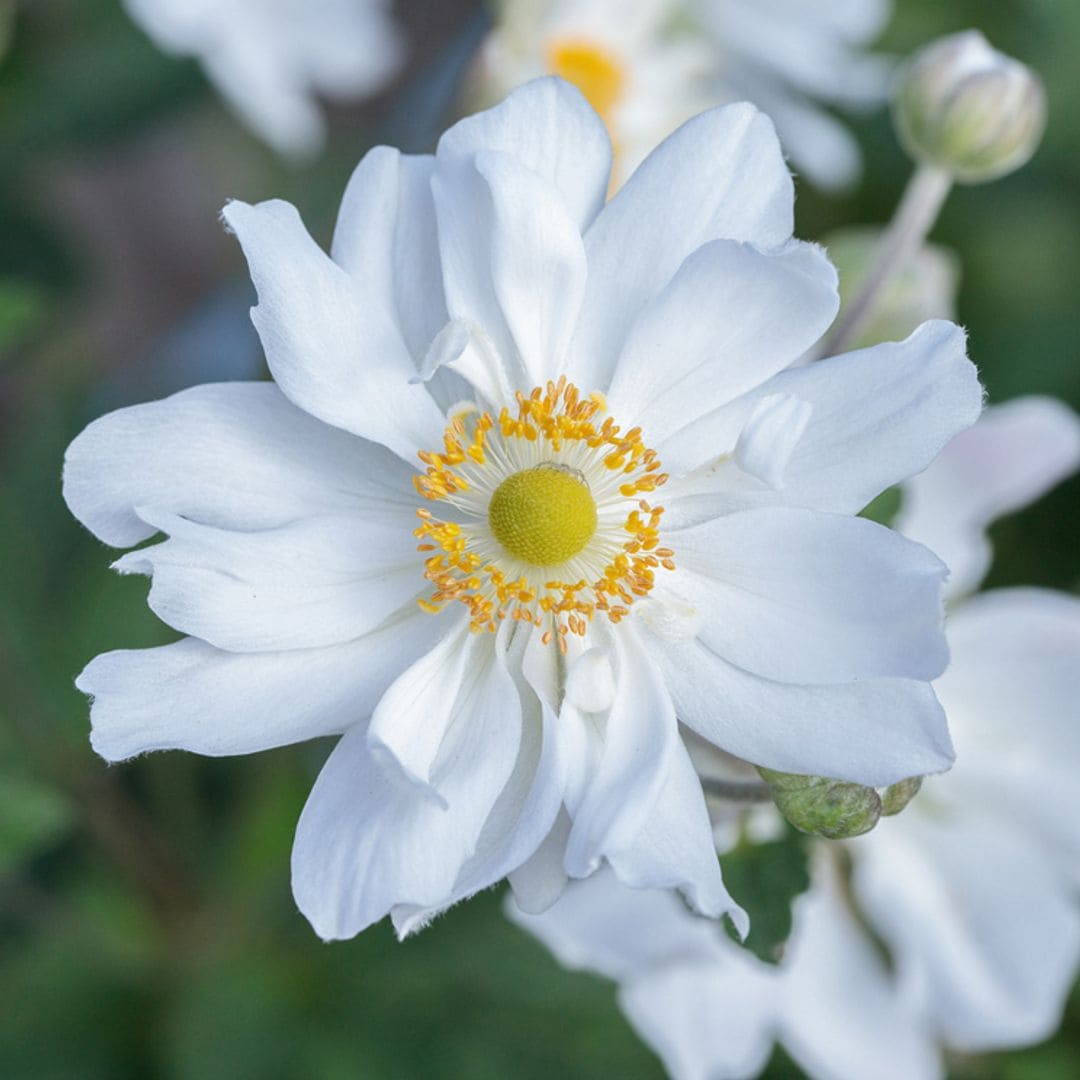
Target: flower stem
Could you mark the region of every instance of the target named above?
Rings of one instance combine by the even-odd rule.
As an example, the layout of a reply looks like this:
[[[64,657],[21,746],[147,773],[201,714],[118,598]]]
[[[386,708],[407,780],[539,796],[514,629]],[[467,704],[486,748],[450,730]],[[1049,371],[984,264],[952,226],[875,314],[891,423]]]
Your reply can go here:
[[[909,182],[890,224],[882,237],[874,260],[858,292],[837,321],[831,333],[817,352],[817,358],[835,355],[850,347],[873,314],[876,302],[894,278],[920,248],[931,230],[951,189],[953,181],[949,172],[926,164],[919,166]]]
[[[771,787],[762,781],[750,780],[730,780],[713,777],[701,777],[701,786],[706,796],[736,802],[769,802],[772,798]]]

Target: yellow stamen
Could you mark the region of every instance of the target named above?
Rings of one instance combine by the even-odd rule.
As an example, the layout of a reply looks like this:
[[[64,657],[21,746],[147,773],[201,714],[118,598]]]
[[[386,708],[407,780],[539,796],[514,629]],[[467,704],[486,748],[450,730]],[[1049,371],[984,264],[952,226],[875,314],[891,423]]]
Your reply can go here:
[[[516,414],[503,407],[497,418],[486,412],[477,416],[470,434],[459,417],[452,421],[444,436],[444,453],[422,451],[419,458],[428,468],[413,479],[419,494],[429,501],[450,500],[471,489],[460,469],[472,469],[473,479],[504,462],[515,440],[530,445],[529,454],[541,453],[541,464],[505,474],[487,504],[487,525],[498,544],[518,563],[556,572],[531,582],[523,575],[511,576],[495,562],[477,555],[468,526],[435,518],[429,509],[418,509],[417,548],[426,554],[425,575],[436,588],[419,606],[430,613],[453,600],[468,605],[474,631],[495,631],[505,618],[548,626],[543,642],[556,641],[564,652],[568,633],[583,637],[594,614],[601,611],[614,623],[625,617],[634,601],[652,591],[657,569],[674,569],[673,550],[659,546],[659,524],[664,508],[640,499],[666,482],[655,452],[644,445],[640,427],[623,433],[610,417],[595,423],[606,404],[599,393],[584,398],[564,377],[526,395],[518,393]],[[619,540],[606,539],[603,569],[594,579],[563,580],[558,571],[590,548],[598,529],[598,506],[584,478],[557,458],[572,451],[604,472],[617,470],[623,479],[617,489],[621,499],[630,500]]]

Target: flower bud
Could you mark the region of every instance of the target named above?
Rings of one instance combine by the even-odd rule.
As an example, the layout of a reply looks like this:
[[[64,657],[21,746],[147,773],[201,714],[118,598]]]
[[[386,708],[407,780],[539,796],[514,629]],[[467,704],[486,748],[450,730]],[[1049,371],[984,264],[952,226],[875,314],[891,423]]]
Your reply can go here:
[[[881,796],[882,802],[882,813],[886,816],[893,816],[904,810],[921,788],[922,782],[922,777],[912,777],[897,782],[885,789]]]
[[[881,798],[874,788],[829,778],[785,773],[759,767],[759,773],[769,786],[777,808],[787,821],[798,830],[830,839],[843,839],[857,836],[872,830],[879,820],[882,810]]]
[[[1040,78],[1025,65],[993,49],[980,32],[973,30],[942,38],[915,54],[900,76],[893,102],[894,118],[898,133],[907,150],[918,160],[944,170],[960,182],[978,183],[995,179],[1019,168],[1031,158],[1042,136],[1046,120],[1046,98]]]

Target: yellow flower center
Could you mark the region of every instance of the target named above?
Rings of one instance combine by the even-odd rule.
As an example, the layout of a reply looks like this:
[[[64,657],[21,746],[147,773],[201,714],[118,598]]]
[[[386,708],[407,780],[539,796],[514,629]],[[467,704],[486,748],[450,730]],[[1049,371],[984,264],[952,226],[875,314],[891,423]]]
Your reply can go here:
[[[610,417],[598,420],[606,405],[600,393],[584,397],[562,377],[526,395],[518,392],[516,412],[504,407],[497,416],[479,411],[454,416],[445,433],[443,452],[425,451],[419,455],[427,469],[413,481],[423,499],[446,504],[450,518],[438,518],[429,509],[418,509],[417,548],[426,555],[424,574],[436,590],[418,603],[433,614],[453,600],[468,606],[473,631],[495,631],[506,617],[545,627],[544,643],[556,637],[564,650],[568,632],[583,636],[597,612],[618,623],[635,600],[651,592],[658,569],[675,569],[673,550],[660,546],[659,527],[663,509],[643,499],[667,481],[656,452],[643,444],[640,427],[623,433]]]
[[[596,505],[585,481],[564,466],[546,463],[508,476],[494,492],[489,505],[488,518],[495,537],[506,550],[530,565],[540,567],[555,567],[581,552],[596,531],[597,521]]]
[[[622,96],[625,85],[625,72],[618,58],[601,46],[585,40],[566,39],[553,42],[548,46],[548,68],[551,73],[559,76],[577,86],[611,131],[613,112]]]

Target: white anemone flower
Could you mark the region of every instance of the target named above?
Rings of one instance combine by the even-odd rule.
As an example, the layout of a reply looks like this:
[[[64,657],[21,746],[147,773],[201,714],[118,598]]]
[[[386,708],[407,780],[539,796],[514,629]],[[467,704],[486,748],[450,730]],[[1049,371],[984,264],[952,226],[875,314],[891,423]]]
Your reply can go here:
[[[749,99],[772,116],[785,150],[799,172],[824,189],[845,187],[857,178],[861,165],[857,144],[845,127],[822,106],[864,109],[883,103],[891,64],[862,50],[882,32],[891,12],[890,0],[832,0],[828,3],[807,3],[803,0],[504,0],[496,4],[495,26],[479,53],[473,87],[481,99],[493,101],[524,81],[549,72],[575,82],[606,121],[618,153],[617,182],[627,177],[657,143],[693,114],[709,106]]]
[[[325,125],[319,106],[319,96],[346,102],[368,96],[384,86],[397,72],[404,57],[404,42],[390,15],[388,0],[182,0],[123,0],[131,16],[164,52],[196,58],[213,84],[248,127],[282,154],[301,156],[318,151],[325,138]]]
[[[275,382],[206,385],[96,420],[68,449],[64,491],[70,509],[104,542],[124,548],[164,531],[169,539],[121,557],[119,571],[151,574],[150,607],[187,638],[164,648],[103,654],[77,680],[93,699],[93,746],[111,762],[162,747],[234,755],[328,734],[342,735],[316,783],[298,827],[292,873],[298,904],[324,938],[348,937],[390,912],[402,933],[454,902],[509,875],[524,907],[537,910],[606,861],[628,885],[679,887],[698,910],[713,916],[732,908],[720,878],[704,798],[681,737],[680,722],[718,746],[775,769],[837,775],[877,785],[949,767],[954,755],[930,681],[945,667],[940,561],[923,547],[854,515],[881,490],[923,468],[981,409],[981,391],[958,327],[929,322],[905,341],[786,370],[823,334],[837,311],[836,275],[820,249],[792,239],[793,187],[770,122],[748,104],[710,111],[692,120],[656,150],[615,198],[605,204],[612,153],[602,121],[572,86],[548,77],[447,131],[432,158],[376,147],[358,165],[345,194],[329,257],[310,238],[292,205],[229,203],[224,217],[243,245],[260,299],[253,314]]]
[[[945,1075],[942,1048],[979,1053],[1038,1042],[1054,1032],[1080,960],[1080,910],[1076,897],[1080,836],[1080,799],[1074,777],[1080,764],[1080,599],[1046,590],[1010,587],[961,601],[948,620],[953,663],[936,685],[958,747],[958,764],[947,776],[931,778],[900,816],[883,819],[873,832],[843,844],[818,846],[811,890],[796,901],[794,930],[778,967],[763,964],[665,891],[626,889],[607,873],[571,887],[553,908],[537,917],[509,908],[513,918],[547,943],[566,966],[597,971],[619,982],[620,1003],[636,1030],[678,1080],[752,1077],[764,1068],[776,1040],[817,1080],[931,1080]],[[926,472],[905,486],[904,526],[950,554],[954,595],[977,585],[989,565],[985,528],[995,517],[1030,501],[1080,465],[1080,421],[1053,399],[1026,398],[991,409],[975,427],[959,436]]]

